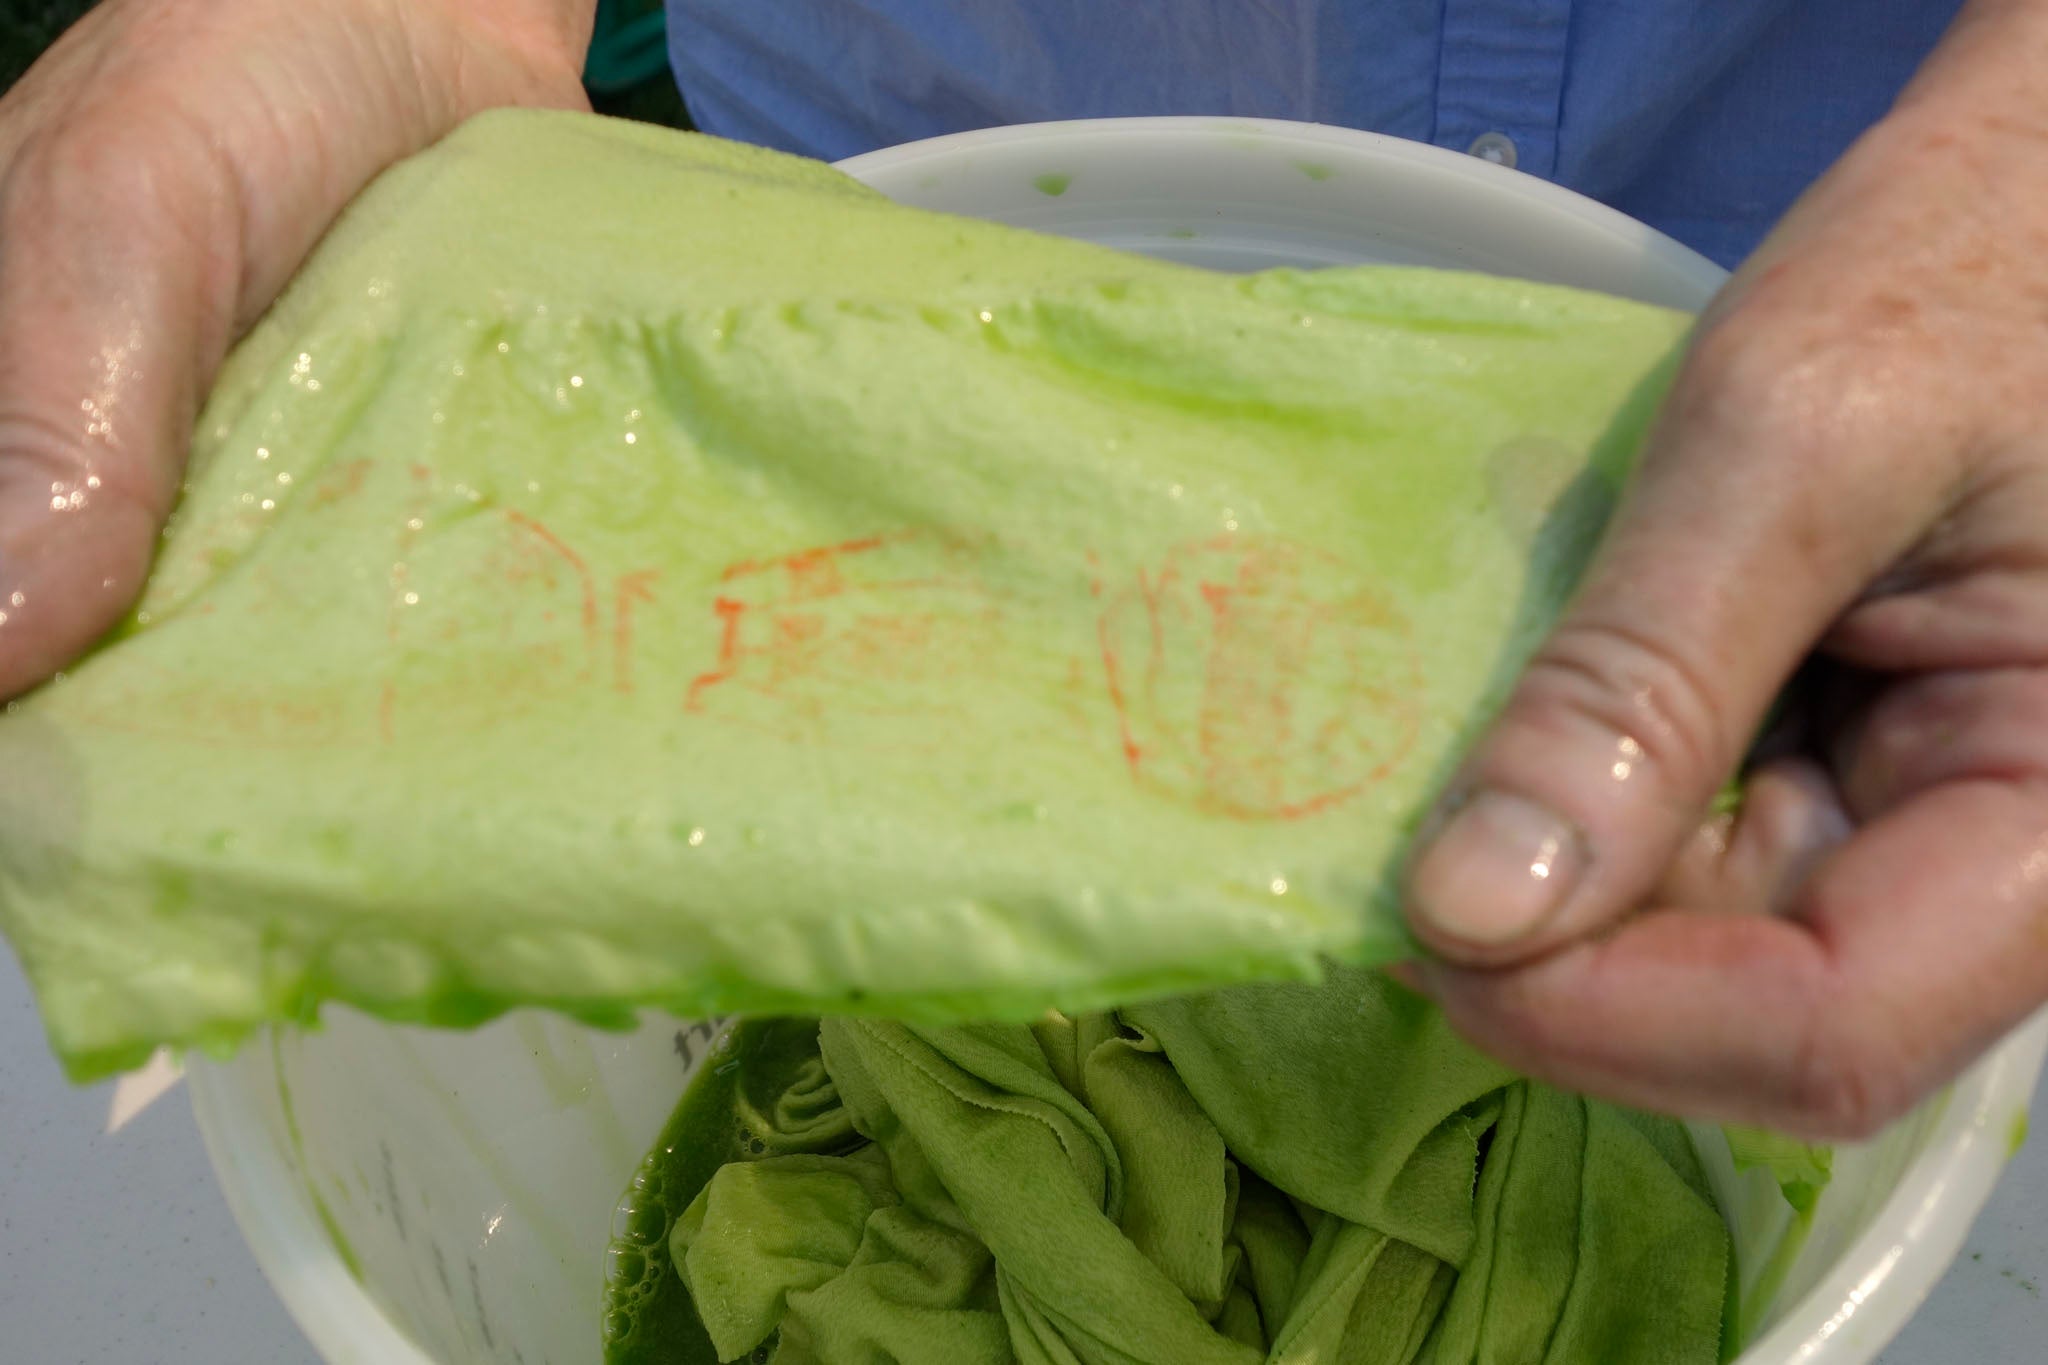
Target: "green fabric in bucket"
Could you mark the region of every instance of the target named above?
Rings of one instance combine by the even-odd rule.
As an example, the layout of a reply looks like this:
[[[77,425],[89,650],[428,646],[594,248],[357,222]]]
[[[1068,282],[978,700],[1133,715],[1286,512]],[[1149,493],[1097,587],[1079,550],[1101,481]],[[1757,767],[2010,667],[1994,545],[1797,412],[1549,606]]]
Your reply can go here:
[[[337,999],[389,1019],[467,1025],[522,1004],[623,1024],[636,1008],[1017,1020],[1405,954],[1392,874],[1427,799],[1565,596],[1624,478],[1687,318],[1613,299],[1495,278],[1388,268],[1230,277],[894,205],[818,163],[591,116],[505,111],[479,119],[369,188],[233,356],[198,424],[189,478],[139,610],[97,653],[0,719],[0,923],[32,978],[57,1052],[80,1079],[138,1063],[158,1044],[219,1046]]]
[[[1719,1359],[1729,1241],[1683,1129],[1513,1078],[1452,1037],[1429,1007],[1370,973],[1345,971],[1326,988],[1252,987],[1149,1009],[1011,1025],[929,1028],[838,1018],[821,1026],[822,1055],[855,1130],[872,1142],[843,1156],[783,1155],[721,1167],[676,1223],[670,1248],[720,1361],[762,1352],[781,1365],[1414,1365],[1713,1365]]]

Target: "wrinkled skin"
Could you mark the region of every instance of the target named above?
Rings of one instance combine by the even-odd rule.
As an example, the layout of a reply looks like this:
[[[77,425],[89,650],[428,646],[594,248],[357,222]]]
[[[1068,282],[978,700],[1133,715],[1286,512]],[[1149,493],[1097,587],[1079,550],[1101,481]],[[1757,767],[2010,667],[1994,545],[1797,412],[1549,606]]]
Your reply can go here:
[[[1475,1039],[1535,1074],[1627,1102],[1829,1136],[1863,1135],[1911,1104],[2048,997],[2048,100],[2048,0],[1976,0],[1904,100],[1798,206],[1716,302],[1665,412],[1645,469],[1582,594],[1457,782],[1438,831],[1411,868],[1411,915],[1435,956],[1409,973]],[[133,602],[176,487],[192,417],[226,348],[260,313],[347,199],[377,171],[494,104],[582,105],[577,73],[593,6],[582,0],[107,0],[0,104],[0,697],[25,691],[75,658]],[[1700,822],[1779,690],[1810,655],[1818,660],[1781,757],[1757,770],[1737,819]]]
[[[1514,1064],[1626,1101],[1833,1137],[1866,1135],[1903,1111],[2048,998],[2048,86],[2048,3],[2000,0],[1970,6],[1897,107],[1804,197],[1713,304],[1654,434],[1646,466],[1579,597],[1452,788],[1446,822],[1410,868],[1411,919],[1442,958],[1414,975],[1467,1033]],[[1792,713],[1806,757],[1777,757],[1756,771],[1740,818],[1700,829],[1696,819],[1748,747],[1774,695],[1816,649]]]

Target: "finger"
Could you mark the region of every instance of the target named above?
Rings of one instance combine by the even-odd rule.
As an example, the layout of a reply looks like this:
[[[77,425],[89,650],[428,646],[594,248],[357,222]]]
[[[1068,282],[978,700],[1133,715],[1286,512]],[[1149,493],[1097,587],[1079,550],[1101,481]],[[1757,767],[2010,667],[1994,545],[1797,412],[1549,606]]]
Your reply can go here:
[[[1907,560],[1873,587],[1830,631],[1826,648],[1837,657],[1870,669],[1892,672],[2048,664],[2048,567],[2041,550],[2043,509],[2048,509],[2048,464],[2030,440],[2003,451],[1987,462],[1967,496],[1941,518]]]
[[[1971,574],[1911,592],[1884,596],[1857,608],[1829,633],[1825,646],[1838,657],[1871,668],[1889,671],[1997,667],[2020,663],[2048,664],[2048,572],[2030,569]],[[2048,507],[2048,497],[2033,506]]]
[[[1739,810],[1704,821],[1685,843],[1649,899],[1651,904],[1722,913],[1784,913],[1791,908],[1813,869],[1854,831],[1833,780],[1815,762],[1787,758],[1757,770],[1746,782]]]
[[[1641,472],[1578,595],[1451,786],[1441,826],[1414,859],[1408,881],[1410,914],[1419,938],[1446,958],[1477,965],[1529,957],[1605,925],[1640,903],[1740,758],[1772,698],[1843,607],[1918,535],[1936,471],[1907,457],[1897,433],[1863,429],[1872,406],[1853,381],[1792,371],[1793,384],[1770,372],[1783,333],[1755,327],[1754,343],[1702,339],[1673,392]],[[1903,472],[1875,480],[1848,462],[1874,459]]]
[[[1843,729],[1833,746],[1833,761],[1848,807],[1858,818],[1869,819],[1897,807],[1927,789],[1968,778],[2003,778],[2048,772],[2048,668],[2011,668],[1976,672],[1946,672],[1899,680],[1874,697]]]
[[[169,508],[200,385],[225,348],[235,286],[237,223],[222,195],[173,192],[173,185],[207,186],[208,167],[188,163],[174,140],[142,148],[132,131],[97,140],[44,141],[23,151],[0,188],[0,614],[0,696],[11,695],[63,665],[109,627],[132,599],[148,566],[156,528]]]
[[[1866,1138],[2027,1016],[2048,991],[2048,796],[2031,782],[1968,781],[1940,787],[1874,823],[1823,863],[1803,886],[1797,919],[1675,911],[1639,916],[1604,940],[1579,944],[1530,965],[1494,973],[1428,965],[1425,983],[1456,1024],[1479,1044],[1548,1081],[1633,1105],[1705,1119],[1758,1124],[1817,1139]]]

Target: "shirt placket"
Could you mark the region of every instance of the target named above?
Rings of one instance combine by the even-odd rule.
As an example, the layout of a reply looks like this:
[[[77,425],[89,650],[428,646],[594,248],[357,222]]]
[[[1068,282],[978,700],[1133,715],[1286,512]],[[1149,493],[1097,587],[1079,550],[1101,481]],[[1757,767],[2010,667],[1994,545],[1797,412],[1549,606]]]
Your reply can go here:
[[[1556,168],[1558,120],[1569,34],[1570,0],[1444,0],[1442,42],[1437,87],[1435,140],[1438,145],[1469,152],[1546,178]]]

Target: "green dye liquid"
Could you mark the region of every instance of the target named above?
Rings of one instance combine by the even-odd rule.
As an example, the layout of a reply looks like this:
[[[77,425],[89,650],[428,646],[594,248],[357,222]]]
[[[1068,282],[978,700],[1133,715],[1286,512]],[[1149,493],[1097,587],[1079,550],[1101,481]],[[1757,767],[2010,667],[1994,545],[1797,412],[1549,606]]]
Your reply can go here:
[[[608,1249],[603,1329],[605,1365],[719,1365],[717,1355],[668,1253],[669,1235],[677,1219],[722,1165],[771,1155],[765,1135],[753,1130],[745,1114],[767,1112],[800,1072],[819,1055],[816,1019],[767,1019],[741,1023],[723,1036],[708,1054],[649,1154],[643,1159],[614,1219],[614,1235]],[[755,1353],[765,1362],[768,1346]]]

